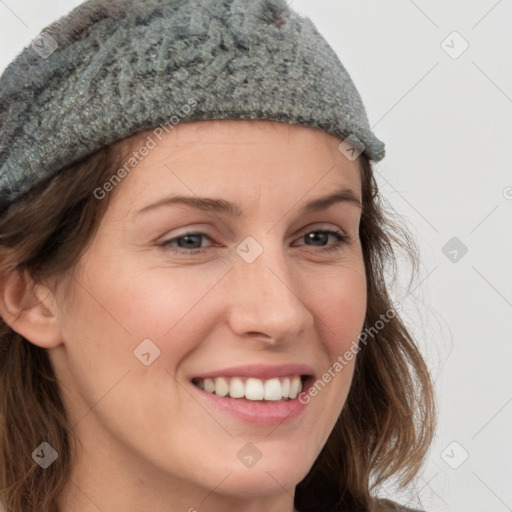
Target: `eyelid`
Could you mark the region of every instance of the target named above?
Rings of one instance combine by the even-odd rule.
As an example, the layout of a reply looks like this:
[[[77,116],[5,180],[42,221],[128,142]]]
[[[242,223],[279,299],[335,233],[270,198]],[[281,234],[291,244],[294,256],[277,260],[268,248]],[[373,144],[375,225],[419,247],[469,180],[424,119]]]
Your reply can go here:
[[[332,223],[324,223],[321,222],[317,223],[313,223],[309,224],[303,228],[298,231],[298,235],[312,231],[337,231],[343,234],[346,234],[344,229],[339,226]]]
[[[344,229],[332,223],[320,222],[315,222],[307,225],[299,230],[293,235],[294,237],[303,235],[305,233],[312,231],[327,231],[331,230],[336,231],[348,237],[349,236]],[[169,241],[189,235],[202,235],[212,239],[213,237],[206,233],[203,225],[196,228],[183,228],[183,232],[174,233],[170,239],[170,234],[164,235],[162,242]]]

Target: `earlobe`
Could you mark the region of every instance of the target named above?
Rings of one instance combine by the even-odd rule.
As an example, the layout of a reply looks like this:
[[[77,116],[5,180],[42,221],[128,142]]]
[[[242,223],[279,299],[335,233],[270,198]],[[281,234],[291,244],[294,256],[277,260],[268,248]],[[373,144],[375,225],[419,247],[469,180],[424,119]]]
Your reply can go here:
[[[51,348],[61,344],[61,331],[57,319],[53,293],[49,288],[41,284],[35,284],[27,271],[14,271],[3,277],[0,283],[0,316],[10,327],[32,343],[43,348]]]

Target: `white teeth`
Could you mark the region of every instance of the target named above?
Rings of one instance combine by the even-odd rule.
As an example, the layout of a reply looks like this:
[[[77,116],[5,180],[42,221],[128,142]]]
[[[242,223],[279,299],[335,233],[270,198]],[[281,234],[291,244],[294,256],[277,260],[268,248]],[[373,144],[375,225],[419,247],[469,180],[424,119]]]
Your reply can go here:
[[[230,397],[235,398],[240,398],[244,397],[245,393],[245,387],[243,381],[239,378],[232,378],[230,383],[229,392]]]
[[[293,399],[297,397],[297,396],[301,390],[301,382],[300,377],[294,377],[290,384],[290,388],[289,397]]]
[[[215,379],[215,394],[219,396],[223,397],[227,395],[229,391],[229,387],[228,384],[225,379],[220,377]]]
[[[245,389],[245,397],[249,400],[262,400],[264,397],[264,388],[263,383],[260,379],[252,378],[248,378],[246,382]]]
[[[283,397],[289,397],[290,387],[290,380],[288,377],[283,380],[282,389],[282,393]]]
[[[282,399],[283,395],[282,390],[282,386],[278,378],[274,378],[266,381],[264,385],[264,400],[278,400]]]
[[[204,382],[204,390],[208,392],[213,393],[215,390],[216,385],[215,384],[214,380],[210,379],[205,379]]]
[[[243,398],[256,401],[257,400],[277,401],[296,398],[302,389],[302,382],[300,376],[293,376],[295,377],[275,378],[265,380],[254,378],[248,378],[244,380],[242,377],[225,378],[221,377],[202,379],[198,379],[194,381],[198,387],[210,393],[214,393],[220,397]]]

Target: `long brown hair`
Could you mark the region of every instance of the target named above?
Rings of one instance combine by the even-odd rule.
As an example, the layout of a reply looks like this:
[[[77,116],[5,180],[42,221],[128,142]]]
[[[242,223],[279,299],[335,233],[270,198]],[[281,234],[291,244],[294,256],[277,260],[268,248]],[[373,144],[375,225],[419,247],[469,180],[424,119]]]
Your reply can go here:
[[[361,160],[363,204],[360,232],[367,278],[368,297],[365,327],[372,334],[368,342],[360,345],[349,395],[339,418],[326,444],[307,476],[296,488],[295,505],[298,510],[332,511],[343,509],[373,512],[377,503],[370,492],[389,478],[397,476],[405,487],[421,468],[433,437],[435,425],[435,401],[428,369],[409,332],[397,314],[388,319],[378,331],[371,331],[383,313],[393,309],[384,277],[385,269],[395,261],[394,247],[404,248],[414,262],[416,258],[412,242],[405,231],[396,228],[383,207],[370,163],[363,153]],[[58,512],[57,498],[67,483],[72,469],[76,443],[61,398],[59,385],[46,350],[31,343],[12,329],[0,317],[0,499],[10,512]],[[34,283],[46,282],[70,272],[93,238],[109,203],[110,193],[100,202],[92,192],[106,182],[121,164],[132,139],[137,135],[110,145],[64,169],[60,173],[29,190],[0,213],[0,277],[15,271],[27,271]],[[50,467],[43,469],[32,459],[32,453],[42,442],[48,442],[60,455]]]

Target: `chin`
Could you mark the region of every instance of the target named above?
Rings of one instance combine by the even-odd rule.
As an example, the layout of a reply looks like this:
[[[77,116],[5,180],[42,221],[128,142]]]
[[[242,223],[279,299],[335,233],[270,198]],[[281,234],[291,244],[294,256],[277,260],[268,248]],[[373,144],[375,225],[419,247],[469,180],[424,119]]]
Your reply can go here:
[[[245,468],[238,465],[231,468],[232,473],[222,486],[224,492],[246,498],[255,498],[267,495],[282,493],[284,488],[291,494],[300,481],[302,481],[309,471],[314,461],[313,460],[308,464],[304,459],[300,460],[293,458],[276,458],[275,456],[264,461],[262,457],[254,466]]]

